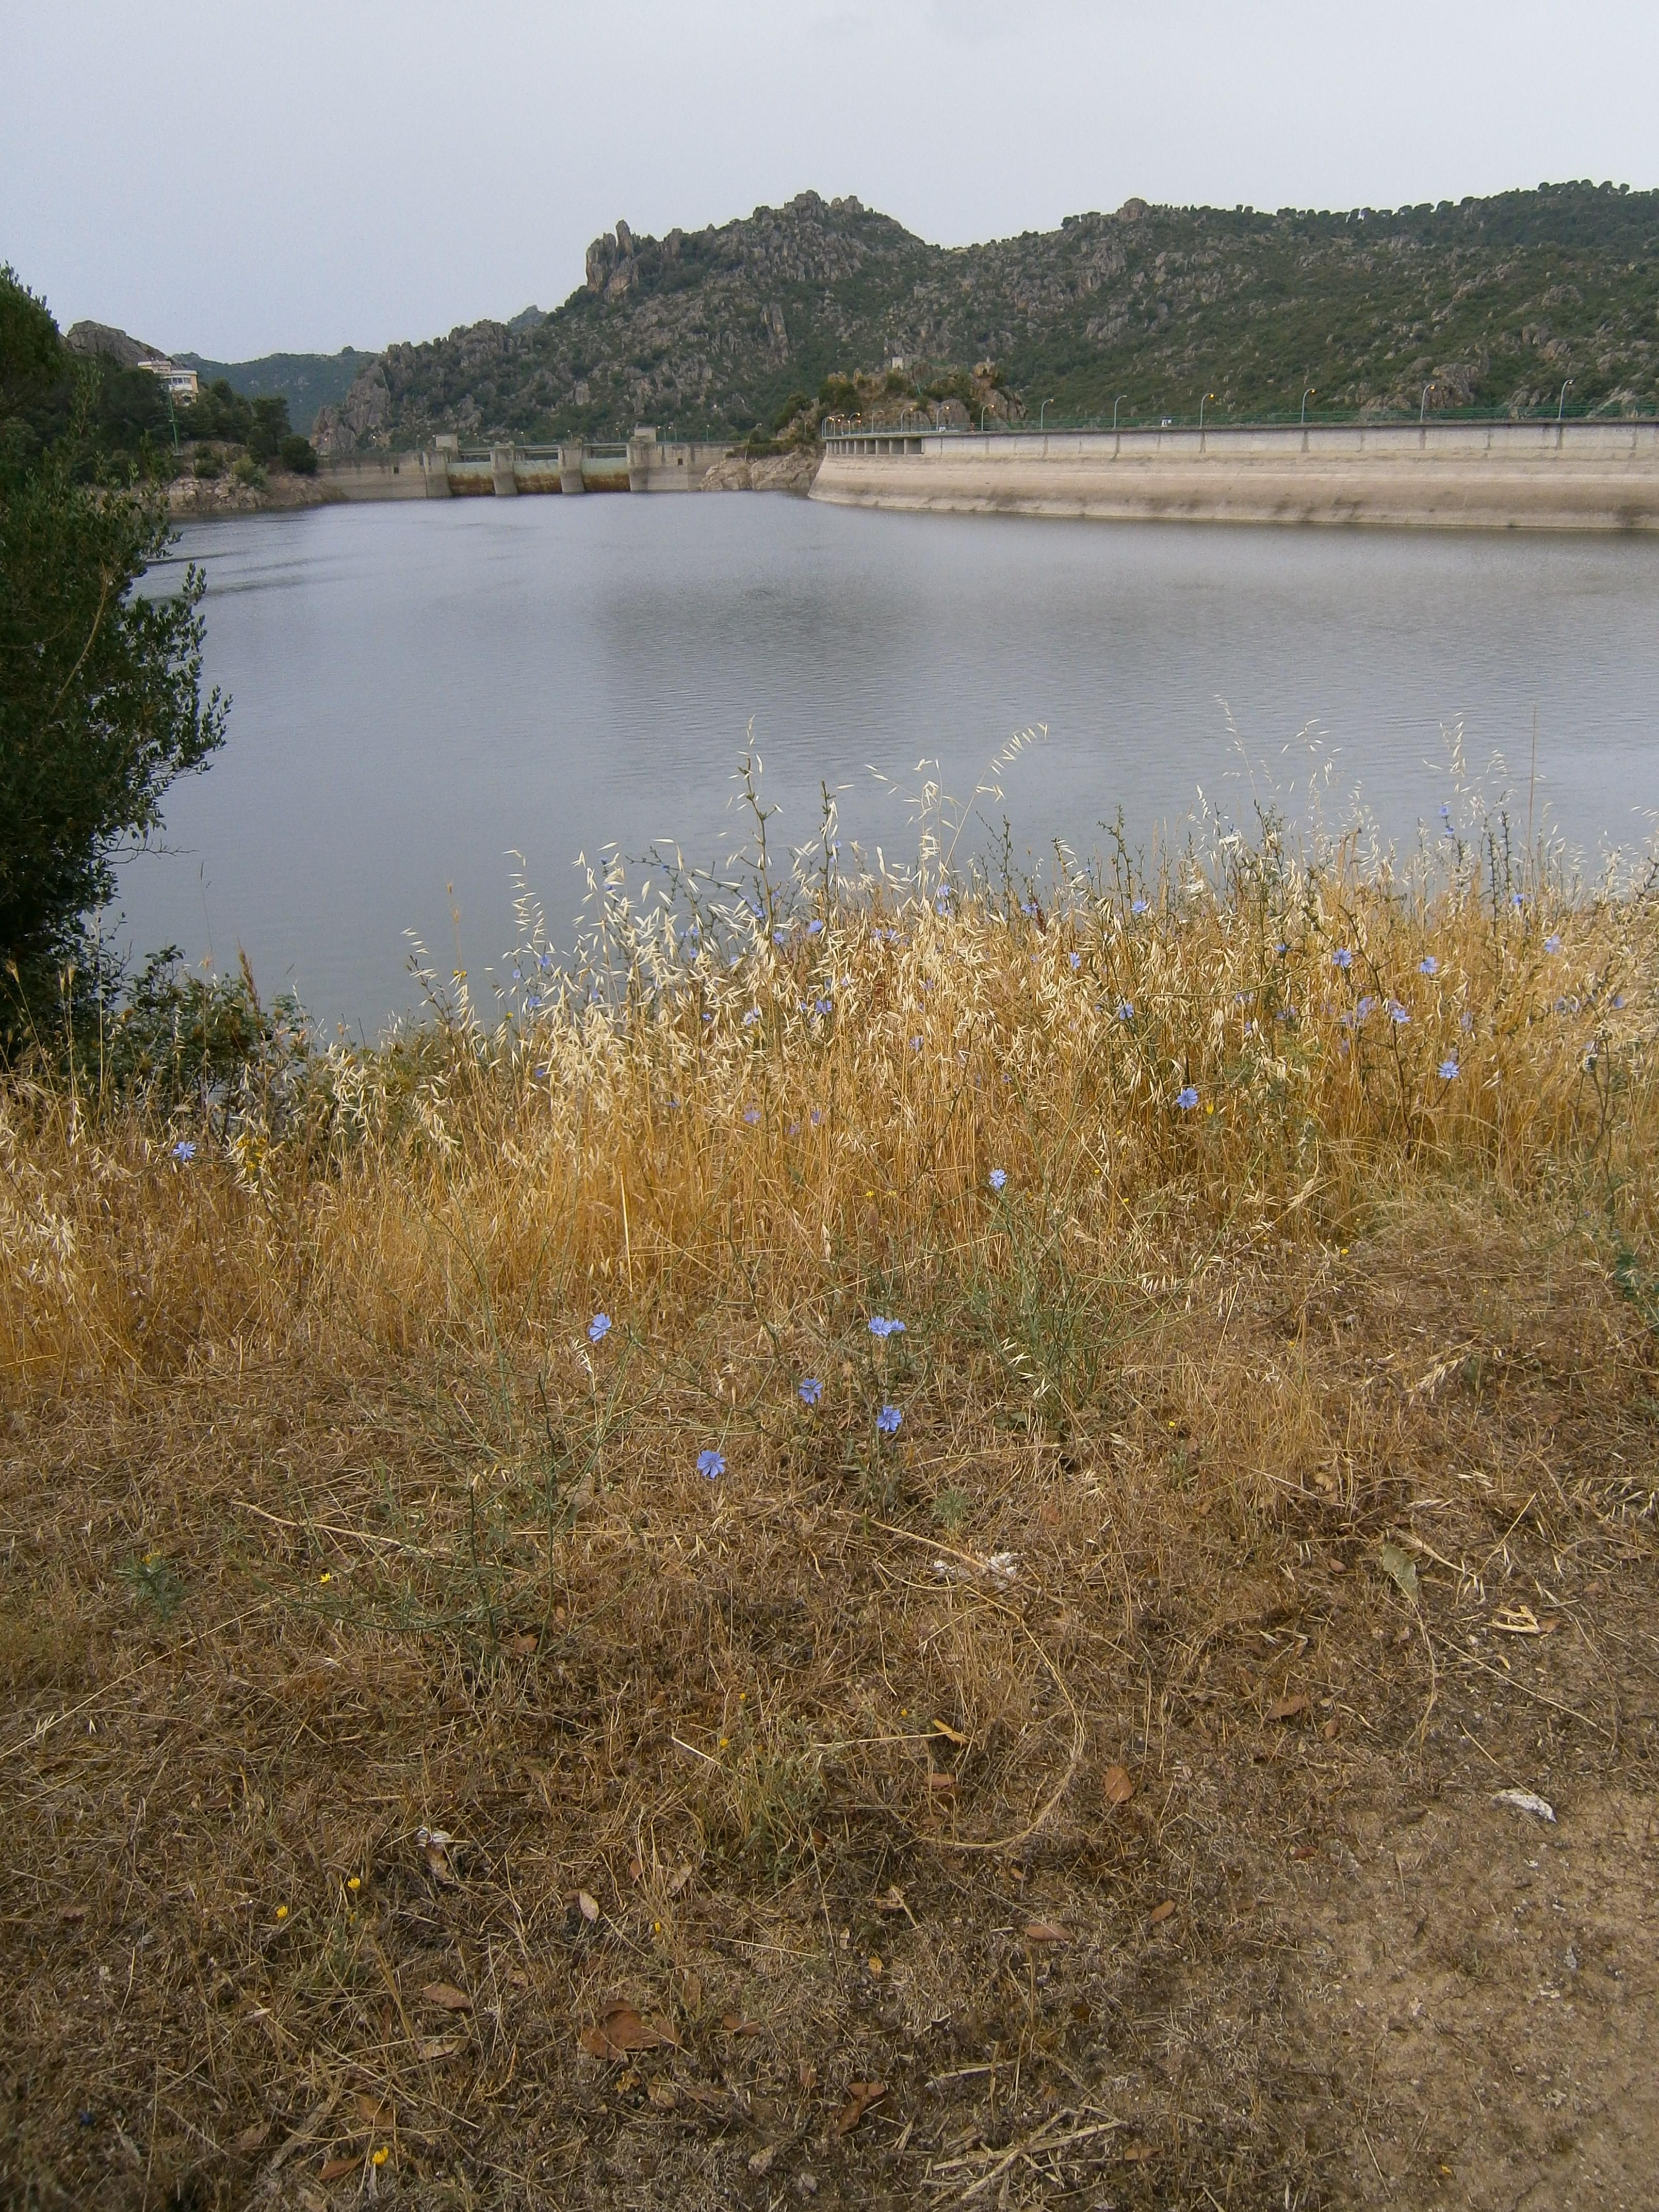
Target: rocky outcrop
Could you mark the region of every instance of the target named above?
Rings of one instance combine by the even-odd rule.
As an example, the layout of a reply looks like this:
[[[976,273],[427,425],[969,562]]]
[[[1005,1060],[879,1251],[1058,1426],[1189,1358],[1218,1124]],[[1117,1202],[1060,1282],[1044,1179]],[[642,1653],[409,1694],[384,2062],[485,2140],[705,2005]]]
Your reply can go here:
[[[739,453],[730,455],[712,465],[699,488],[704,491],[781,491],[805,496],[811,491],[822,457],[822,449],[815,445],[774,455],[751,458]]]
[[[312,432],[312,441],[319,456],[345,456],[366,446],[385,443],[392,412],[392,397],[384,365],[378,358],[357,376],[339,407],[319,409]]]
[[[118,328],[90,320],[81,320],[70,327],[64,342],[73,351],[89,356],[102,356],[115,361],[120,367],[133,368],[167,361],[171,357]]]
[[[250,513],[292,510],[337,502],[341,495],[337,489],[317,478],[277,471],[264,485],[243,483],[228,476],[204,480],[186,475],[176,478],[167,486],[168,514],[175,520],[202,520]]]

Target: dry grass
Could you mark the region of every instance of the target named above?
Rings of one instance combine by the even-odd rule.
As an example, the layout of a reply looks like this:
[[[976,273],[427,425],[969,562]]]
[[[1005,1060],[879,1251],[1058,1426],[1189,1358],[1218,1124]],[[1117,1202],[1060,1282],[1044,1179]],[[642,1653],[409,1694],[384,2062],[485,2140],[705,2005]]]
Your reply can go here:
[[[1656,927],[1644,894],[1585,896],[1510,873],[1498,843],[1448,841],[1445,871],[1396,881],[1340,851],[1298,867],[1270,839],[1138,882],[1074,880],[1040,910],[920,884],[900,899],[836,884],[674,911],[605,884],[584,968],[543,1007],[533,932],[507,1024],[476,1023],[460,980],[440,1018],[379,1051],[291,1058],[187,1120],[15,1082],[0,1103],[0,1349],[8,1408],[0,1610],[9,2094],[0,2194],[28,2204],[304,2203],[358,2192],[429,2204],[1024,2203],[1346,2202],[1349,2154],[1384,2121],[1304,2081],[1316,1999],[1297,1960],[1296,1882],[1359,1853],[1366,1807],[1545,1778],[1626,1778],[1653,1516]],[[664,2039],[611,2063],[578,2040],[622,1997]],[[1502,1618],[1567,1618],[1579,1581],[1605,1594],[1583,1633],[1510,1645]],[[1414,1594],[1378,1568],[1385,1536],[1422,1577]]]

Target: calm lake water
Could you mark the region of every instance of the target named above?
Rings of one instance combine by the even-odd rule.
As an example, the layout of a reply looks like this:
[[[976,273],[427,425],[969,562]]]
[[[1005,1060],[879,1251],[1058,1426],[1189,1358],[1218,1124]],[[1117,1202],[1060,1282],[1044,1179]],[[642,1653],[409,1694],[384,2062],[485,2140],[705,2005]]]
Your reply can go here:
[[[1255,788],[1302,810],[1314,765],[1332,763],[1327,815],[1360,796],[1389,834],[1408,839],[1449,794],[1445,730],[1461,720],[1471,764],[1517,789],[1523,826],[1535,708],[1540,811],[1584,851],[1644,842],[1659,803],[1659,544],[896,516],[769,495],[362,505],[186,528],[179,554],[205,566],[208,674],[234,696],[228,742],[210,770],[171,793],[166,852],[137,854],[123,866],[125,934],[141,949],[171,941],[228,968],[244,945],[264,991],[295,988],[318,1016],[373,1031],[411,999],[406,933],[416,933],[441,965],[490,969],[510,944],[515,851],[562,942],[580,898],[577,854],[677,844],[694,861],[714,860],[737,830],[730,778],[751,726],[782,841],[815,834],[821,781],[841,791],[843,838],[913,854],[910,811],[869,769],[914,791],[919,759],[938,758],[946,789],[965,797],[1014,731],[1046,723],[1048,740],[1005,777],[1006,811],[1019,845],[1040,851],[1057,835],[1086,853],[1121,805],[1133,839],[1148,843],[1206,795],[1244,815]]]

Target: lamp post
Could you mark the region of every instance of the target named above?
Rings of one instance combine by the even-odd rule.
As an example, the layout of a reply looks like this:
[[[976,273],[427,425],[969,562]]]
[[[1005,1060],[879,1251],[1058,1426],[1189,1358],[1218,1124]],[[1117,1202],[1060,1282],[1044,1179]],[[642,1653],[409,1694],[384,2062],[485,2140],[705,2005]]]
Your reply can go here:
[[[1040,410],[1039,426],[1040,433],[1045,427],[1044,418],[1046,416],[1046,409],[1048,404],[1055,404],[1052,398],[1042,402]]]
[[[1434,387],[1431,382],[1423,387],[1419,412],[1419,425],[1425,422],[1427,398]]]
[[[1301,408],[1301,426],[1305,429],[1306,422],[1306,403],[1309,397],[1315,396],[1316,387],[1308,387],[1302,395]]]
[[[1114,405],[1113,430],[1115,434],[1118,428],[1118,410],[1122,399],[1129,395],[1124,394],[1116,396]]]
[[[1564,421],[1565,398],[1565,392],[1575,380],[1570,378],[1564,381],[1560,393],[1558,409],[1558,426]]]
[[[1216,396],[1212,392],[1203,396],[1200,400],[1200,407],[1199,421],[1199,427],[1202,436],[1204,426],[1205,408],[1208,398]]]

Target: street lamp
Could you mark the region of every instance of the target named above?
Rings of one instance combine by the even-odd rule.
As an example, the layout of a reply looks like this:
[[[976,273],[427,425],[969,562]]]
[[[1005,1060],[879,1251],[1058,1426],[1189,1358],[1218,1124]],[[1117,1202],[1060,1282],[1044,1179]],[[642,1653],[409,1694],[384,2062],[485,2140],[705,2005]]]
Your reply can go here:
[[[1423,387],[1419,412],[1419,421],[1420,426],[1425,420],[1427,398],[1434,387],[1431,382]]]
[[[1046,415],[1046,409],[1048,404],[1055,404],[1052,398],[1042,402],[1040,410],[1039,427],[1041,432],[1045,428],[1044,418]]]
[[[1562,385],[1558,410],[1558,425],[1564,420],[1565,398],[1565,392],[1572,384],[1574,380],[1568,378]]]
[[[1116,432],[1118,426],[1118,410],[1122,398],[1128,397],[1126,393],[1115,398],[1113,424],[1113,431]]]
[[[1308,387],[1302,395],[1301,410],[1301,426],[1305,428],[1306,418],[1306,403],[1308,398],[1315,395],[1316,387]]]
[[[1217,396],[1212,392],[1208,392],[1201,398],[1199,426],[1201,434],[1204,425],[1204,410],[1208,398]]]

